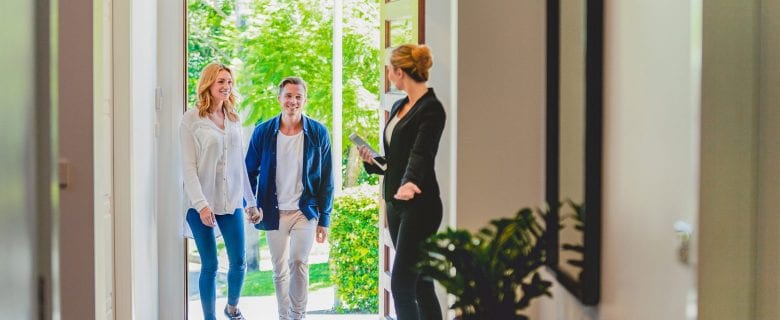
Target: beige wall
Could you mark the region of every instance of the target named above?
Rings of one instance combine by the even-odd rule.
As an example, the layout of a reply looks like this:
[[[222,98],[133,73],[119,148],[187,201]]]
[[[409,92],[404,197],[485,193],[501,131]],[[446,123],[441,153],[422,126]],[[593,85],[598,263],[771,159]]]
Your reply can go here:
[[[777,209],[780,205],[780,167],[776,164],[780,163],[780,113],[780,93],[777,89],[777,85],[780,81],[780,41],[775,32],[780,29],[780,1],[763,1],[761,11],[761,60],[760,75],[761,85],[760,89],[758,157],[758,215],[756,223],[758,227],[757,296],[757,306],[755,318],[761,320],[780,319],[780,277],[777,272],[780,268],[780,243],[777,239],[777,231],[780,226],[780,217],[777,213]]]
[[[777,56],[780,51],[777,39],[773,32],[777,27],[777,17],[780,11],[777,1],[743,1],[739,6],[723,1],[705,3],[705,33],[702,118],[708,125],[704,127],[702,149],[702,211],[702,237],[707,237],[707,248],[702,240],[700,279],[700,315],[702,319],[777,319],[780,315],[780,280],[777,270],[780,265],[780,248],[776,236],[780,221],[776,209],[780,195],[780,172],[777,167],[780,151],[777,138],[780,134],[777,124],[779,120],[777,84],[780,79]]]
[[[457,227],[475,230],[485,226],[490,219],[514,215],[521,207],[541,205],[544,200],[544,141],[543,137],[544,127],[545,1],[521,1],[504,0],[500,1],[458,1],[457,90]]]
[[[759,29],[758,16],[759,0],[746,0],[737,5],[729,1],[705,1],[703,9],[703,44],[701,138],[701,184],[699,290],[699,319],[755,319],[754,289],[755,269],[755,220],[757,185],[757,145],[758,67]]]
[[[93,82],[93,70],[92,23],[92,1],[80,0],[59,6],[59,31],[58,60],[59,71],[58,91],[59,95],[58,112],[59,119],[58,138],[60,159],[67,159],[70,165],[69,172],[70,179],[69,187],[60,192],[59,273],[61,295],[60,310],[62,319],[95,319],[95,310],[93,306],[95,299],[94,237],[93,132]]]

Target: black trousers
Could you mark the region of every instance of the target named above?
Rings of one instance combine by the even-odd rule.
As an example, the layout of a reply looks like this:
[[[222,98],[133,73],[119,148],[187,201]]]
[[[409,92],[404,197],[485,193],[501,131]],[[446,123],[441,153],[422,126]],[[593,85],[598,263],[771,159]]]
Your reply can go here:
[[[386,201],[387,217],[389,230],[396,252],[391,278],[391,288],[398,320],[439,320],[443,318],[438,300],[435,294],[433,280],[420,274],[416,265],[421,261],[424,254],[420,248],[424,240],[436,233],[442,220],[442,205],[440,197],[432,197],[428,198],[417,198],[410,201]]]

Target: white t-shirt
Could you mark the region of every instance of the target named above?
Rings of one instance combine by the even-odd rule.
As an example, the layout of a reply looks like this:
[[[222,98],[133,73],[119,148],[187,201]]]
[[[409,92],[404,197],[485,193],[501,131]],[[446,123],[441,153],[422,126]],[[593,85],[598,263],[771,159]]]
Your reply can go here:
[[[280,131],[277,136],[276,158],[277,162],[276,175],[276,187],[279,210],[299,210],[299,201],[303,191],[302,176],[304,138],[303,131],[291,136],[286,136]]]

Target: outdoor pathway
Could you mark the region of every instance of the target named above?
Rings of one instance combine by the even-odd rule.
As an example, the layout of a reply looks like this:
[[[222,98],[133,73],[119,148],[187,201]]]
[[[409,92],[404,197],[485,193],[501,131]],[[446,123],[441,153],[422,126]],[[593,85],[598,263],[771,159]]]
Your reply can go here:
[[[307,320],[376,320],[380,318],[379,315],[364,314],[332,314],[331,308],[332,308],[334,293],[334,287],[329,287],[318,290],[309,292],[309,301],[307,305]],[[240,301],[239,306],[244,316],[249,320],[274,320],[278,319],[277,305],[275,296],[266,296],[262,297],[242,297]],[[189,302],[189,320],[202,320],[203,316],[199,300],[194,300]],[[218,298],[216,304],[218,311],[218,319],[226,319],[221,312],[226,303],[226,298]]]

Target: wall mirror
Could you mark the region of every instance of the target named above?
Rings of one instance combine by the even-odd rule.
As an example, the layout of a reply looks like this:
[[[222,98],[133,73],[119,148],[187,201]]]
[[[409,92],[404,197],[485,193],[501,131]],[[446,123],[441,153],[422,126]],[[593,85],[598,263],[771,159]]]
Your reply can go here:
[[[559,283],[565,287],[585,305],[594,305],[598,303],[600,294],[600,264],[602,128],[603,0],[547,0],[547,146],[546,199],[550,207],[550,214],[547,218],[548,238],[548,266],[554,272]]]

